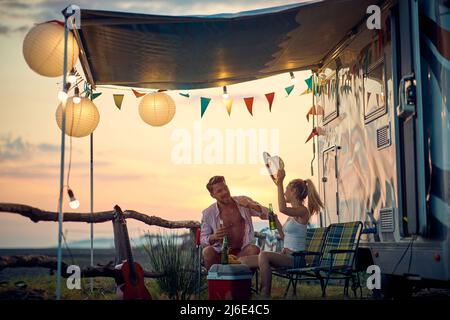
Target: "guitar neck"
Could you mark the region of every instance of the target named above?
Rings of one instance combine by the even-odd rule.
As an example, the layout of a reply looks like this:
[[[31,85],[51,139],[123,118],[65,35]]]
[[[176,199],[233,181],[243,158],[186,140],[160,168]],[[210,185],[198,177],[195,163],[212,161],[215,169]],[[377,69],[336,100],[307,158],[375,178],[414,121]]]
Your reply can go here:
[[[126,253],[128,264],[129,264],[130,272],[131,277],[133,278],[136,276],[136,272],[133,255],[132,254],[132,250],[128,231],[125,218],[122,212],[118,212],[121,216],[122,227],[125,244]]]

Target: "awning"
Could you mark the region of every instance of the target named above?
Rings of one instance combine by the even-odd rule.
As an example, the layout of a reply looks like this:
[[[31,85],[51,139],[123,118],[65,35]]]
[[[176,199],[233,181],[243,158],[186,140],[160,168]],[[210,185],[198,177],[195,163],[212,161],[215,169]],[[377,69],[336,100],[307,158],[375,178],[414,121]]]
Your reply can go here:
[[[322,64],[324,58],[348,33],[352,28],[363,20],[368,6],[374,3],[374,0],[331,0],[311,2],[241,13],[206,16],[165,16],[91,10],[81,10],[81,28],[77,33],[82,50],[81,62],[89,81],[95,85],[113,85],[161,89],[192,89],[222,86],[266,77],[285,72],[309,69]]]

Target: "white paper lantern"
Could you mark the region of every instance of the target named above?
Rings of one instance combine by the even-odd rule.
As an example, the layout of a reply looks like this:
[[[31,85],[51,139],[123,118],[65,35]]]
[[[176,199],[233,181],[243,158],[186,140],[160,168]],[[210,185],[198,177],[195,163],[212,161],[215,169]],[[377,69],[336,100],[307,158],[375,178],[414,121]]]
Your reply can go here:
[[[72,98],[68,98],[66,105],[66,114],[65,133],[70,136],[77,137],[82,137],[90,135],[96,128],[99,122],[100,117],[97,108],[93,102],[87,98],[81,98],[80,103],[74,103]],[[62,129],[62,104],[59,104],[56,113],[56,120],[59,128]]]
[[[30,68],[38,74],[49,77],[53,77],[62,76],[64,72],[63,66],[64,62],[64,26],[56,22],[47,22],[34,26],[28,33],[23,42],[23,53],[25,60]],[[67,71],[71,70],[78,60],[79,48],[76,40],[72,32],[69,32],[67,46]]]
[[[175,115],[176,107],[174,102],[172,98],[168,95],[162,92],[158,92],[145,95],[140,102],[139,107],[139,113],[143,121],[153,126],[162,126],[170,122]]]

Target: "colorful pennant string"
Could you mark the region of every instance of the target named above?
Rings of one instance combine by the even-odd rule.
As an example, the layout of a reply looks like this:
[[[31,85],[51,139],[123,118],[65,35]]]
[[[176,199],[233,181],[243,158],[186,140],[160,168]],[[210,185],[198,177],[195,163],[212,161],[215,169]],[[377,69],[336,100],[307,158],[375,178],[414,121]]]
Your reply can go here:
[[[272,105],[274,100],[275,92],[271,92],[273,93],[269,93],[265,94],[265,96],[269,104],[269,112],[271,112]]]
[[[307,89],[300,94],[300,96],[312,93],[312,89],[311,91],[309,88]]]
[[[121,106],[123,101],[124,95],[125,94],[113,94],[114,101],[116,106],[119,110],[121,110]]]
[[[229,99],[224,99],[224,101],[227,111],[229,115],[230,116],[232,108],[233,99],[231,98],[227,98]]]
[[[202,97],[201,98],[201,118],[202,118],[211,100],[210,98]]]
[[[310,78],[305,79],[305,83],[307,84],[308,88],[308,89],[312,91],[313,87],[313,76],[308,77]]]
[[[285,90],[287,94],[288,97],[294,88],[295,86],[296,85],[291,85],[291,86],[285,88]]]
[[[253,116],[252,109],[253,107],[254,97],[246,97],[248,98],[244,98],[244,101],[246,105],[247,109],[252,116]]]
[[[190,94],[188,93],[179,93],[179,95],[184,96],[182,97],[189,98],[190,96]]]
[[[93,93],[92,96],[91,100],[93,100],[100,96],[102,93],[103,92],[99,92],[97,93]]]
[[[312,130],[305,143],[306,143],[310,140],[315,136],[324,136],[326,134],[324,129],[321,127],[314,127]]]
[[[139,98],[145,95],[145,93],[138,92],[137,90],[133,89],[132,90],[132,91],[137,99],[138,98]]]
[[[309,121],[309,116],[312,115],[324,115],[324,109],[319,105],[315,106],[312,106],[308,112],[306,116],[308,123]]]

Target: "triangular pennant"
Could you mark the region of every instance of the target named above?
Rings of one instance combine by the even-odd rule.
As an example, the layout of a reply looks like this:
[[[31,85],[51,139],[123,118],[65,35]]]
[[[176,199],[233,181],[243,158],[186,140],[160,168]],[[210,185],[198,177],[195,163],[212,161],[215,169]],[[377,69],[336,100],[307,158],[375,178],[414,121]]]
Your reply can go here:
[[[97,92],[99,93],[93,93],[91,99],[92,100],[96,99],[98,97],[103,93],[101,92]]]
[[[201,116],[202,118],[211,100],[210,98],[202,97],[201,98]]]
[[[309,90],[310,90],[314,89],[312,88],[313,82],[313,76],[308,77],[310,78],[305,79],[305,83],[307,84]]]
[[[288,97],[292,91],[293,90],[295,85],[291,85],[291,86],[285,88],[285,92],[286,90]]]
[[[230,116],[232,108],[233,99],[231,98],[227,98],[229,99],[224,99],[224,101],[227,111],[229,115]]]
[[[324,115],[324,111],[322,107],[319,105],[315,106],[312,106],[308,112],[306,116],[308,123],[309,121],[309,116],[312,115]]]
[[[122,103],[123,102],[124,94],[113,94],[114,101],[116,106],[120,111]]]
[[[132,91],[137,99],[138,98],[139,98],[145,95],[145,93],[143,93],[139,92],[134,89],[132,89]]]
[[[275,93],[273,92],[271,93],[269,93],[265,94],[267,101],[268,99],[269,107],[269,111],[271,112],[272,105],[274,100],[274,97]]]
[[[312,93],[312,89],[311,91],[309,88],[307,89],[300,94],[300,96]]]
[[[189,93],[180,93],[178,94],[184,97],[189,98],[190,97]]]
[[[315,136],[319,135],[318,134],[318,132],[316,128],[313,128],[310,134],[305,142],[306,143]]]
[[[252,111],[253,104],[254,100],[254,97],[246,97],[248,98],[244,98],[244,99],[247,109],[252,116],[253,116]]]

